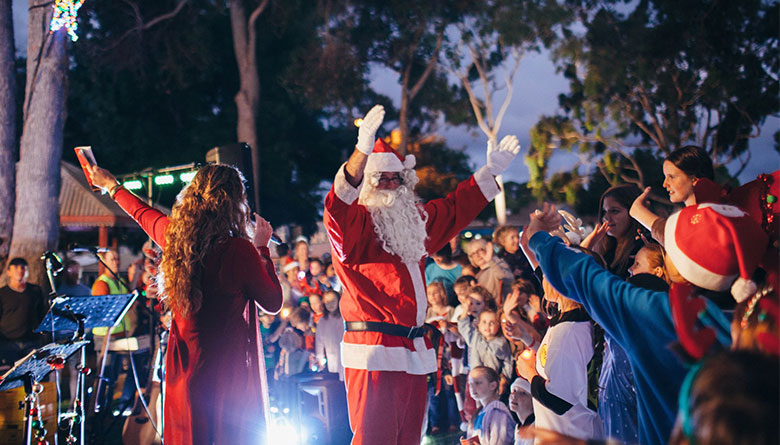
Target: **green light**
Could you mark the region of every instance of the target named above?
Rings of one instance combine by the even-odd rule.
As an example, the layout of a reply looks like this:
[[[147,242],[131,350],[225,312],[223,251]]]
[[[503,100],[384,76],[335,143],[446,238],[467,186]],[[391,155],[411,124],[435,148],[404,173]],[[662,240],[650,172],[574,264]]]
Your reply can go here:
[[[143,183],[139,180],[131,180],[129,181],[124,181],[123,186],[128,190],[137,190],[142,188],[143,187]]]
[[[174,179],[173,175],[164,175],[154,176],[154,183],[157,185],[168,185],[173,184],[174,180]]]
[[[196,173],[196,171],[191,171],[189,172],[181,173],[179,177],[179,178],[182,182],[187,183],[191,182],[194,177]]]

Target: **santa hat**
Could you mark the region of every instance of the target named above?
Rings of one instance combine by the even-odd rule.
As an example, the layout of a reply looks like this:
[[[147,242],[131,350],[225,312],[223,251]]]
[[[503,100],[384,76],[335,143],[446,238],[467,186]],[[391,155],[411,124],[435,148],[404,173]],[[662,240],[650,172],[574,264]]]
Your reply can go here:
[[[757,289],[751,278],[767,247],[768,237],[759,225],[744,211],[734,206],[708,203],[686,207],[668,218],[665,228],[665,246],[667,254],[682,277],[696,286],[715,291],[723,291],[731,287],[731,293],[737,302],[741,302],[755,293]]]
[[[406,169],[413,169],[416,162],[415,156],[410,154],[403,159],[399,153],[383,140],[381,138],[377,139],[372,153],[368,156],[368,160],[364,171],[365,173],[382,172],[400,172]]]
[[[285,273],[297,267],[299,267],[299,263],[295,261],[291,258],[287,258],[281,272]]]
[[[517,377],[510,387],[510,392],[514,392],[516,390],[521,390],[531,395],[531,390],[530,383],[526,380],[521,377]]]

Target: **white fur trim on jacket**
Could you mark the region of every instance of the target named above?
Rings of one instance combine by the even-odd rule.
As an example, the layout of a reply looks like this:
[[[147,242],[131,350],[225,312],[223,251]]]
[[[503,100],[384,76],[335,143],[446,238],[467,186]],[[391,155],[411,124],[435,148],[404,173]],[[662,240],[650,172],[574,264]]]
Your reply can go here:
[[[490,172],[485,165],[475,172],[473,176],[476,182],[487,201],[491,201],[496,196],[500,193],[500,190],[494,176]]]
[[[335,195],[342,201],[350,206],[359,196],[361,188],[362,190],[363,181],[359,184],[357,188],[353,187],[346,179],[345,172],[346,162],[338,169],[333,186]]]
[[[389,347],[382,345],[367,345],[342,342],[341,347],[342,364],[344,368],[359,369],[373,371],[400,371],[416,375],[422,375],[431,373],[437,370],[435,349],[427,349],[423,337],[413,339],[415,350],[411,350],[402,346],[396,347]]]
[[[701,266],[691,259],[680,250],[677,244],[675,235],[678,219],[680,214],[679,210],[668,218],[664,229],[665,247],[668,256],[684,279],[697,286],[707,289],[717,291],[722,291],[728,289],[738,274],[725,276],[713,272]]]

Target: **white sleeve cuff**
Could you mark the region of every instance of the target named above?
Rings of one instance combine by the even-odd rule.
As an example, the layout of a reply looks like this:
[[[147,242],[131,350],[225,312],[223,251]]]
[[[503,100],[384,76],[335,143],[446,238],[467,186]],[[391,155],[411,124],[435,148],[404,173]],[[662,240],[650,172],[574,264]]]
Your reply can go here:
[[[474,179],[488,202],[500,193],[500,190],[494,176],[488,171],[487,166],[483,166],[473,174]]]
[[[333,185],[335,195],[342,201],[347,204],[350,205],[358,198],[363,185],[363,181],[359,184],[357,188],[354,187],[346,180],[345,171],[346,162],[339,167]]]

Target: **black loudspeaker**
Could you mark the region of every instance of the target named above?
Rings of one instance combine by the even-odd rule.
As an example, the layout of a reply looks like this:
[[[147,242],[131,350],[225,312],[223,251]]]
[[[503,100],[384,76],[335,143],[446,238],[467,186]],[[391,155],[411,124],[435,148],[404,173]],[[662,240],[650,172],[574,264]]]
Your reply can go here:
[[[325,376],[319,374],[302,380],[297,383],[297,411],[299,425],[306,429],[308,438],[303,443],[338,445],[349,444],[352,437],[349,424],[344,382],[339,381],[335,374]]]
[[[206,155],[206,162],[232,165],[239,169],[246,179],[246,191],[251,210],[256,212],[257,204],[254,200],[254,184],[251,151],[249,144],[243,143],[236,143],[234,144],[224,145],[215,147],[208,151]]]

